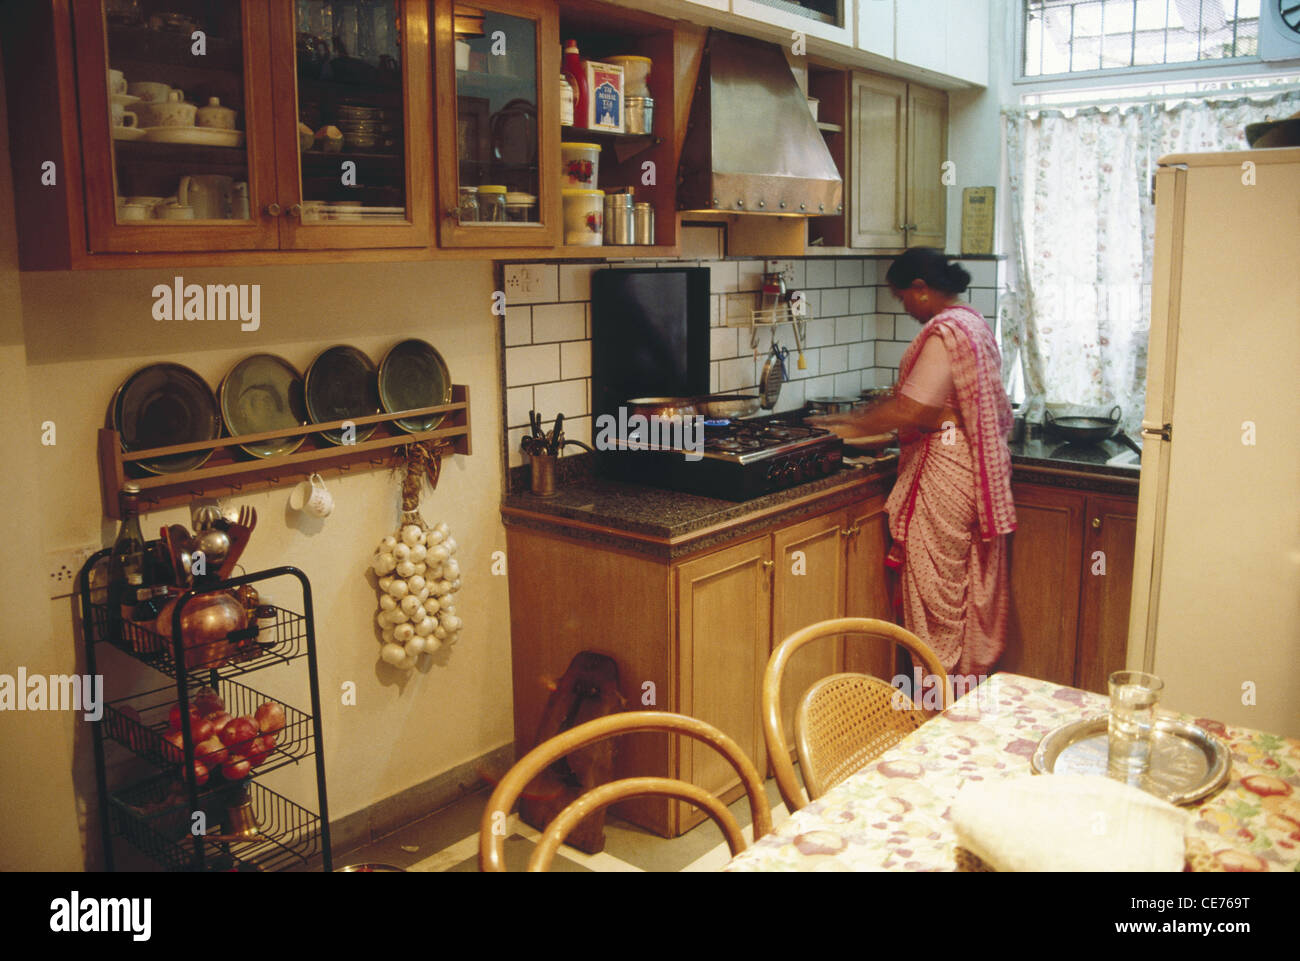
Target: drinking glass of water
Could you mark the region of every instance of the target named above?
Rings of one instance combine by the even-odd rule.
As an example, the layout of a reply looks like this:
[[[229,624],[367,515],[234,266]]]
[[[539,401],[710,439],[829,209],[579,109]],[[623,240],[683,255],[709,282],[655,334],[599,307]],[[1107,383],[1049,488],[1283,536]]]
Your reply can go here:
[[[1137,671],[1118,671],[1109,676],[1110,708],[1108,730],[1108,776],[1130,783],[1138,783],[1149,769],[1156,706],[1163,688],[1163,681],[1154,675]]]

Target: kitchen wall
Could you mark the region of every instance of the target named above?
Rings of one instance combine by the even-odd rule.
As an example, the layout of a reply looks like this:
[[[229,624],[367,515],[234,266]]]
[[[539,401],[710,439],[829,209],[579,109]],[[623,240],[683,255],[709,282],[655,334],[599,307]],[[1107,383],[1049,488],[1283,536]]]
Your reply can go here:
[[[519,442],[527,431],[529,409],[537,409],[549,425],[559,411],[565,414],[565,436],[591,443],[590,389],[591,277],[596,270],[635,267],[701,266],[710,269],[711,297],[710,390],[717,392],[754,392],[773,331],[758,331],[756,361],[749,329],[726,326],[730,297],[732,310],[755,305],[766,262],[759,260],[684,259],[603,264],[546,263],[526,265],[542,278],[538,291],[528,295],[512,294],[503,323],[506,440],[510,467],[523,465]],[[793,334],[788,324],[775,330],[779,345],[789,349],[788,370],[791,381],[783,387],[776,411],[796,410],[813,397],[856,396],[863,387],[893,385],[903,352],[920,328],[889,292],[884,276],[892,258],[810,258],[772,262],[790,266],[794,289],[805,291],[808,313],[805,369],[799,370]],[[996,315],[998,262],[963,261],[973,280],[966,298],[992,322]],[[712,228],[686,228],[682,251],[720,259],[721,248]]]
[[[447,461],[438,487],[422,504],[427,521],[448,521],[461,547],[464,587],[456,602],[465,624],[458,643],[425,669],[406,675],[379,663],[374,620],[377,596],[365,576],[373,547],[398,524],[401,480],[384,469],[358,470],[327,482],[337,504],[325,521],[306,521],[286,508],[291,486],[231,497],[256,508],[260,519],[244,559],[250,571],[286,563],[303,569],[314,585],[330,813],[335,821],[478,758],[513,741],[507,578],[490,574],[492,552],[505,548],[498,510],[502,478],[498,331],[490,309],[494,266],[487,262],[17,273],[6,122],[0,121],[0,377],[6,405],[0,423],[0,488],[6,492],[0,571],[5,617],[0,632],[0,673],[79,674],[84,658],[70,597],[50,601],[43,573],[48,550],[111,544],[116,525],[102,521],[95,436],[115,387],[142,365],[169,360],[192,367],[214,388],[236,361],[254,352],[278,353],[303,370],[320,350],[334,343],[353,343],[377,360],[401,337],[426,338],[444,354],[456,382],[470,385],[474,455]],[[84,863],[79,811],[95,805],[90,724],[67,712],[0,712],[0,869],[78,870]],[[236,324],[153,321],[151,288],[179,274],[194,283],[261,284],[261,328],[244,334]],[[101,668],[111,689],[162,687],[167,680],[101,646]],[[279,690],[306,676],[301,660],[288,676],[256,675],[247,680]],[[167,522],[190,523],[186,509],[147,514],[145,535]],[[298,765],[270,787],[311,785],[311,765]],[[56,424],[55,446],[39,444],[44,422]],[[343,683],[356,683],[356,706],[342,704]],[[292,607],[297,591],[278,586],[275,599]],[[100,848],[97,834],[88,843],[92,864]],[[310,707],[301,692],[291,704]]]

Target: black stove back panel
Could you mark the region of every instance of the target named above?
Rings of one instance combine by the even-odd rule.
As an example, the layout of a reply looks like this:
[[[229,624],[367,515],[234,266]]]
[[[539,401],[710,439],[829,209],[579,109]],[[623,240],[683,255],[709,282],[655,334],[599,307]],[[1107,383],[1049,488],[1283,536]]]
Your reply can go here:
[[[592,414],[614,414],[628,398],[651,396],[695,396],[709,393],[710,271],[706,268],[636,269],[597,270],[592,277]],[[593,438],[598,432],[593,419]]]

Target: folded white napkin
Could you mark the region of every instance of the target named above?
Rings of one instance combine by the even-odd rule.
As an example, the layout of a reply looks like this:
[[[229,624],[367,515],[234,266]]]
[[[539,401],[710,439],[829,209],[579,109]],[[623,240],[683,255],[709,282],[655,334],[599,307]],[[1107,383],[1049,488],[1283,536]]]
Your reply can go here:
[[[1103,776],[1065,774],[1021,777],[994,781],[966,781],[950,809],[959,844],[998,871],[1063,871],[1068,872],[1179,871],[1183,870],[1188,813],[1134,787]]]

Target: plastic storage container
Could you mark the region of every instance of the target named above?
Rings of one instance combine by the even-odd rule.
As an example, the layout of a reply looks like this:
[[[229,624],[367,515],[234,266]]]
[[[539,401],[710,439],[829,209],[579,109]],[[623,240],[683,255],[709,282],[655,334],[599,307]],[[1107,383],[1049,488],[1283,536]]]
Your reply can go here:
[[[604,192],[600,190],[570,187],[562,190],[564,214],[564,241],[566,245],[599,246],[603,244],[603,212]]]
[[[562,159],[562,187],[569,188],[598,189],[600,145],[591,143],[561,143]]]

